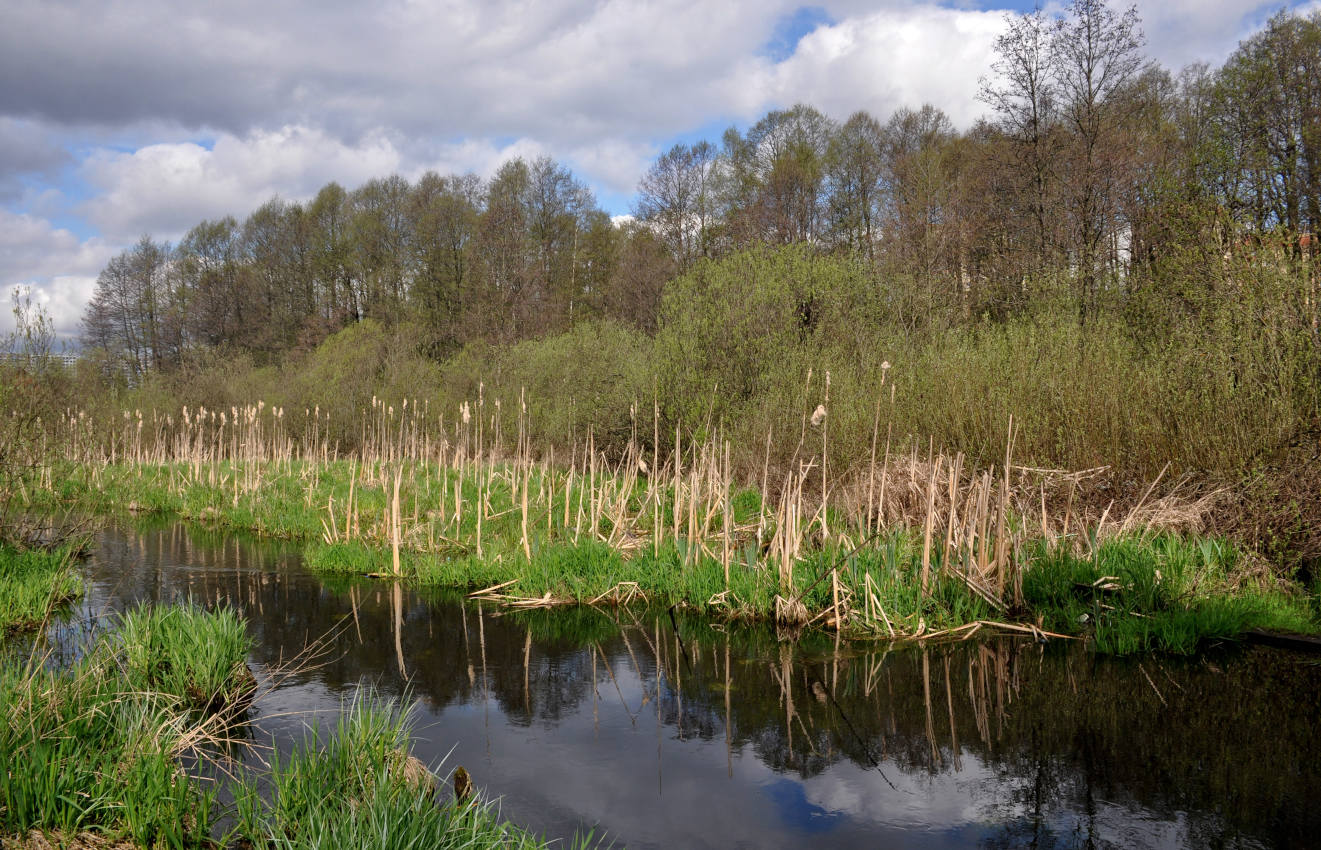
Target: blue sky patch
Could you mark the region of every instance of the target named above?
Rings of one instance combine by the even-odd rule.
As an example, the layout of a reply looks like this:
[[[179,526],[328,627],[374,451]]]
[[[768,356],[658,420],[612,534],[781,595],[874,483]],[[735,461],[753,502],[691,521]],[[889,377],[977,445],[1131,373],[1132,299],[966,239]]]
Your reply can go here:
[[[799,8],[778,20],[771,38],[763,46],[760,53],[778,64],[792,56],[801,39],[823,25],[831,25],[835,22],[822,7],[808,6]]]

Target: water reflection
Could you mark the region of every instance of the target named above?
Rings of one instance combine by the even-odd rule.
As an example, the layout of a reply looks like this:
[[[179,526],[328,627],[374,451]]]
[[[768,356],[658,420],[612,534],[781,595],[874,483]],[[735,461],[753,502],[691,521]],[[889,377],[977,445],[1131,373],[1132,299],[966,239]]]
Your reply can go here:
[[[288,678],[258,704],[256,722],[283,737],[299,730],[308,710],[332,710],[364,684],[419,701],[417,756],[434,766],[464,764],[487,793],[503,796],[506,816],[557,836],[595,825],[632,847],[800,847],[806,845],[924,847],[1238,847],[1306,845],[1321,827],[1313,796],[1321,772],[1313,726],[1321,698],[1321,669],[1309,658],[1264,649],[1226,651],[1191,661],[1151,658],[1125,663],[1092,657],[1068,647],[1005,640],[916,649],[854,646],[820,638],[785,644],[769,630],[720,626],[662,611],[578,610],[508,612],[452,596],[412,592],[392,583],[321,582],[301,570],[296,548],[170,526],[104,532],[88,569],[91,583],[74,630],[143,599],[225,601],[243,607],[258,643],[253,660],[259,674],[288,660],[321,635],[336,635],[324,663]]]

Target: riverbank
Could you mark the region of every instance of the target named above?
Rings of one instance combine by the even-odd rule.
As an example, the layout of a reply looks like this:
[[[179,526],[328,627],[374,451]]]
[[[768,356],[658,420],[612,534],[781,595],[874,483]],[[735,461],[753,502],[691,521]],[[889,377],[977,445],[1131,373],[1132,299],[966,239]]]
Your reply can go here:
[[[72,544],[47,549],[22,547],[8,543],[0,543],[0,625],[0,638],[9,633],[35,630],[46,622],[58,607],[78,597],[82,591],[82,582],[74,566],[77,546]]]
[[[1155,650],[1188,654],[1208,639],[1233,639],[1249,629],[1318,632],[1317,617],[1305,593],[1275,583],[1228,541],[1152,529],[1139,512],[1086,528],[1068,518],[1031,518],[1015,510],[987,473],[964,482],[955,462],[928,470],[926,513],[882,526],[875,510],[851,513],[844,500],[814,505],[803,496],[804,473],[775,496],[736,485],[720,468],[718,455],[703,450],[690,466],[664,464],[659,474],[647,475],[646,459],[634,454],[612,465],[593,453],[562,469],[524,454],[509,460],[454,455],[449,463],[282,460],[68,466],[35,498],[88,510],[163,514],[302,542],[309,567],[325,573],[383,577],[459,589],[514,607],[645,602],[693,609],[719,619],[772,619],[789,626],[823,626],[848,636],[892,639],[958,638],[994,628],[1085,639],[1099,652],[1122,654]],[[900,480],[887,468],[875,499]],[[892,502],[914,494],[889,492]]]
[[[117,846],[188,848],[279,846],[295,848],[375,846],[386,847],[542,848],[546,842],[500,819],[492,805],[471,799],[450,800],[428,768],[407,753],[412,732],[408,714],[386,699],[369,695],[348,705],[329,729],[315,724],[288,757],[272,756],[268,770],[244,769],[240,751],[253,743],[246,712],[257,685],[244,660],[254,644],[240,616],[229,607],[209,611],[186,605],[136,608],[125,613],[72,664],[54,669],[37,656],[9,658],[0,668],[0,841],[4,847]],[[0,582],[0,606],[11,606],[18,585]],[[222,784],[233,798],[232,806],[220,805]],[[218,838],[215,826],[224,818],[233,823]]]

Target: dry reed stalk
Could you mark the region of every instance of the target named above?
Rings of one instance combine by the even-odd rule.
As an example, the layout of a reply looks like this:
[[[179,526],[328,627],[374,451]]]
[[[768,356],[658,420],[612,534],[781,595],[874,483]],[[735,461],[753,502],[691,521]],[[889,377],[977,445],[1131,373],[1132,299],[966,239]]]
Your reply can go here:
[[[672,459],[674,463],[673,496],[673,516],[674,540],[677,548],[680,543],[680,536],[681,530],[680,521],[682,506],[682,448],[680,428],[677,424],[675,430],[674,453]]]
[[[526,558],[531,563],[530,543],[528,533],[528,492],[531,473],[530,466],[524,468],[522,479],[521,504],[521,543]],[[520,443],[523,438],[520,433]],[[520,430],[521,428],[521,416],[520,418]]]
[[[878,392],[875,409],[870,449],[868,469],[868,483],[863,532],[866,536],[870,536],[872,532],[872,514],[875,479],[875,459],[879,430],[879,418],[881,403],[881,396]],[[882,379],[882,388],[883,388],[885,376],[883,372]]]
[[[999,595],[1003,596],[1009,572],[1007,528],[1009,493],[1010,495],[1010,466],[1014,434],[1012,413],[1009,420],[1003,477],[999,503],[997,512],[994,567],[996,576],[996,588]]]
[[[833,624],[837,631],[842,623],[842,613],[840,607],[840,589],[837,569],[832,569],[832,598]],[[827,623],[829,626],[830,622],[828,619]]]
[[[941,569],[950,561],[955,543],[957,493],[962,471],[963,455],[960,451],[950,465],[949,472],[948,495],[948,513],[945,540],[941,565]]]
[[[922,562],[921,583],[922,598],[926,598],[929,592],[929,582],[931,547],[935,510],[935,489],[940,470],[942,457],[938,456],[932,469],[928,486],[926,515],[924,527],[924,536]]]
[[[484,506],[485,502],[484,497],[484,489],[485,483],[482,477],[478,474],[477,478],[478,492],[476,515],[476,552],[479,558],[483,556],[482,537],[482,533],[483,517],[486,512]]]
[[[887,422],[887,434],[881,471],[881,486],[877,506],[876,530],[880,529],[885,523],[885,500],[889,476],[889,463],[893,422]]]
[[[821,480],[821,494],[820,523],[823,543],[829,539],[827,510],[829,498],[829,491],[827,470],[828,460],[828,437],[831,375],[830,371],[826,369],[824,400],[820,409],[823,414],[821,419],[822,437]]]
[[[769,458],[773,427],[768,427],[765,449],[760,491],[761,497],[759,509],[757,535],[757,547],[760,552],[765,530],[765,523],[767,514],[765,502],[769,494],[768,487],[768,478]]]
[[[1121,535],[1126,532],[1151,493],[1168,469],[1170,464],[1167,462],[1163,467],[1156,477],[1148,486],[1140,498],[1138,502],[1121,523],[1117,533]]]
[[[982,478],[982,485],[979,505],[978,548],[977,565],[979,576],[988,577],[990,562],[988,534],[990,527],[989,513],[992,484],[990,472],[985,472]]]
[[[690,483],[687,502],[688,508],[688,546],[685,558],[685,564],[691,562],[695,563],[697,559],[697,545],[699,541],[697,526],[697,516],[696,512],[697,502],[700,495],[700,482],[697,464],[695,460],[689,471]]]
[[[594,539],[599,528],[597,516],[598,509],[596,483],[597,457],[594,446],[594,437],[593,428],[589,426],[587,451],[589,460],[588,467],[589,471],[588,486],[588,518],[592,535]]]
[[[729,491],[730,444],[725,440],[724,449],[724,475],[723,490],[724,496],[722,514],[723,525],[722,534],[722,562],[724,570],[725,589],[729,591],[730,577],[731,543],[730,535],[731,525],[731,501]]]

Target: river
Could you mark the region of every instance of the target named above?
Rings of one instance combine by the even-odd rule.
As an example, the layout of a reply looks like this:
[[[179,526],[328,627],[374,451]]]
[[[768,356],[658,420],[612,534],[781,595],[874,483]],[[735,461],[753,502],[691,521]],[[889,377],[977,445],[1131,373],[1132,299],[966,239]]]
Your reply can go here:
[[[629,847],[988,847],[1300,847],[1321,840],[1321,666],[1315,657],[1258,647],[1216,646],[1196,658],[1106,659],[1070,644],[1001,639],[901,649],[837,641],[826,633],[784,641],[766,626],[727,625],[646,608],[509,611],[450,594],[406,589],[387,582],[326,581],[302,569],[297,546],[163,523],[101,530],[84,568],[89,590],[49,641],[64,648],[114,620],[108,614],[143,600],[230,603],[243,610],[256,643],[250,662],[264,688],[251,713],[255,739],[287,745],[307,724],[331,717],[361,688],[415,702],[414,754],[442,774],[461,764],[510,820],[552,837],[591,829]],[[310,642],[324,647],[318,658],[290,666]]]

